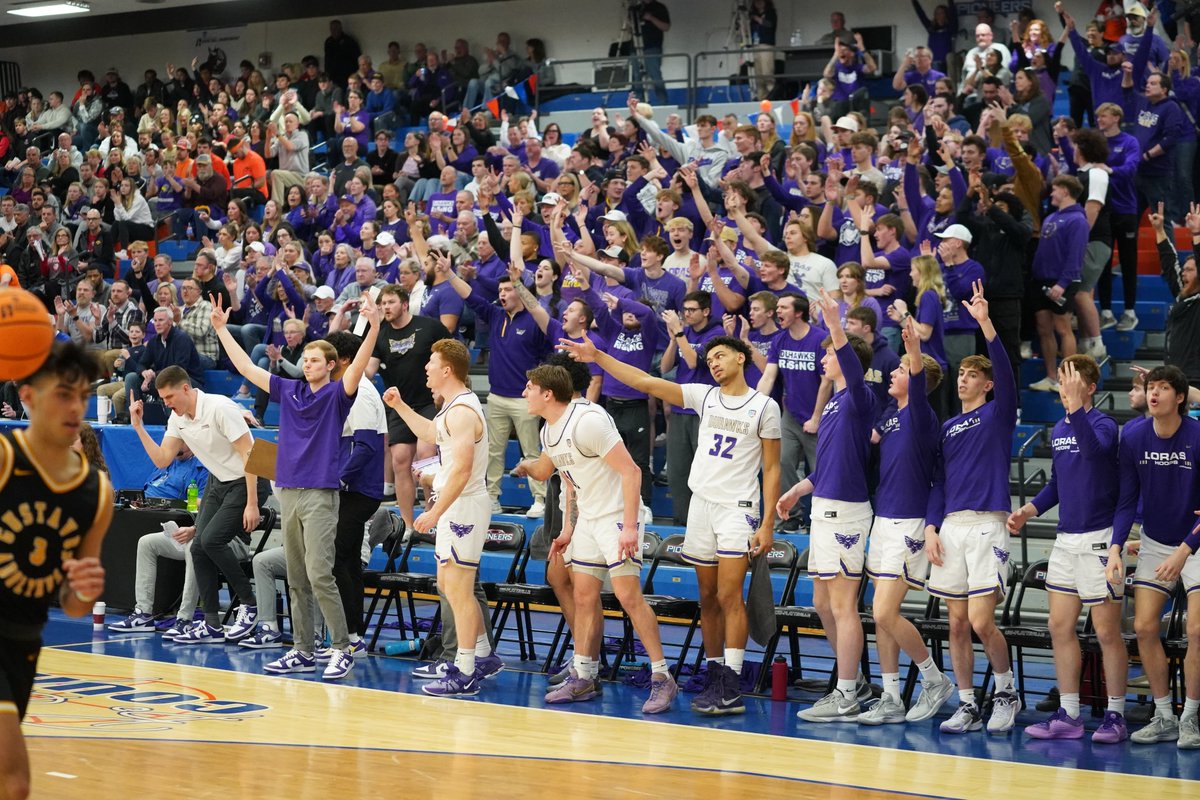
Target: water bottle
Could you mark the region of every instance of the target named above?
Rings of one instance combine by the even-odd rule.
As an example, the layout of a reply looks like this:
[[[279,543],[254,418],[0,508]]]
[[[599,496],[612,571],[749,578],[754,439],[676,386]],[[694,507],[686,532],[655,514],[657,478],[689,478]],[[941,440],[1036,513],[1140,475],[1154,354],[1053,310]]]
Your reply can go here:
[[[192,241],[194,233],[192,224],[189,222],[186,228],[185,234],[185,238]]]
[[[1044,293],[1053,302],[1060,307],[1065,306],[1066,302],[1066,296],[1062,295],[1056,298],[1051,297],[1052,286],[1047,286],[1042,288]]]
[[[802,29],[798,27],[794,29],[791,38],[791,45],[794,47],[799,47],[803,45]]]
[[[191,481],[188,486],[186,498],[186,505],[187,511],[194,513],[198,511],[198,487],[196,481]]]
[[[771,692],[773,701],[785,701],[787,698],[787,693],[789,673],[788,665],[784,657],[780,656],[776,656],[773,661],[771,667],[771,673],[772,687]]]
[[[384,647],[384,653],[389,656],[394,656],[403,655],[419,651],[421,647],[421,640],[417,638],[406,639],[395,642],[389,642]]]

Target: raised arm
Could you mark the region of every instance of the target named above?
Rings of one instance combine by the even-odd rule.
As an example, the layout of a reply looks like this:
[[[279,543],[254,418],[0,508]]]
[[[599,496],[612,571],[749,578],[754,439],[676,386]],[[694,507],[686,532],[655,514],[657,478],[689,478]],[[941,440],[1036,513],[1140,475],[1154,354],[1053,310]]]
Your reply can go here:
[[[510,261],[508,268],[508,273],[514,288],[520,297],[525,307],[543,333],[547,333],[551,320],[550,314],[528,287],[523,282],[524,271],[523,262],[517,261]]]
[[[638,368],[621,362],[606,353],[599,351],[586,336],[582,342],[574,342],[564,339],[559,341],[557,347],[571,355],[575,359],[585,363],[594,363],[618,380],[636,391],[643,392],[676,406],[683,406],[684,402],[682,387],[675,382],[653,377]]]
[[[149,458],[156,468],[165,468],[174,461],[183,444],[181,440],[172,436],[164,436],[161,446],[150,437],[143,424],[143,403],[140,399],[130,403],[129,410],[131,424]]]
[[[436,443],[436,427],[434,421],[423,416],[410,407],[403,399],[396,387],[389,387],[382,396],[383,402],[394,410],[403,420],[420,441],[432,444]]]
[[[223,299],[219,296],[209,296],[214,308],[210,316],[213,327],[231,362],[241,375],[265,392],[270,392],[270,372],[256,365],[228,330],[227,326],[230,310],[223,307]]]
[[[380,310],[373,300],[369,290],[362,295],[362,304],[360,314],[368,319],[369,327],[354,359],[345,371],[342,377],[343,386],[347,395],[354,396],[357,392],[359,383],[373,354],[379,333],[381,317]]]

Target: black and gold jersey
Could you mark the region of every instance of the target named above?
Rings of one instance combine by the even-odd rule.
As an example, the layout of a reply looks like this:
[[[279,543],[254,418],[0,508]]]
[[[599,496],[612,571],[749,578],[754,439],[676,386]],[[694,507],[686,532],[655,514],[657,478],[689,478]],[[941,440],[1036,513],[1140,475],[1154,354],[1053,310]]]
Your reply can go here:
[[[49,608],[65,579],[61,564],[72,557],[102,510],[103,499],[110,496],[108,476],[84,460],[82,469],[76,478],[65,484],[55,483],[40,465],[22,430],[0,432],[0,636],[25,639],[42,628],[47,618]]]

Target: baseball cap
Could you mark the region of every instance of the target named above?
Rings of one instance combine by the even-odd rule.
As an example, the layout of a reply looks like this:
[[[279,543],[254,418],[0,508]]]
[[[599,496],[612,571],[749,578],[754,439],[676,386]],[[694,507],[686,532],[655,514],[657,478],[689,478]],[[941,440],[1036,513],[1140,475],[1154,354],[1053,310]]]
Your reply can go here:
[[[248,249],[260,254],[265,253],[265,244],[259,241],[255,241],[247,245]]]
[[[832,127],[836,129],[840,128],[846,130],[856,133],[859,132],[859,125],[856,119],[848,115],[846,115],[839,118]]]
[[[617,210],[612,210],[601,216],[601,219],[612,222],[627,222],[627,216],[624,212]]]
[[[943,231],[936,234],[939,238],[945,239],[950,238],[958,239],[969,245],[973,241],[973,237],[970,231],[962,224],[952,224]]]
[[[395,238],[389,231],[383,231],[375,239],[376,244],[379,245],[389,246],[395,244]]]
[[[340,197],[340,202],[348,202],[357,205],[357,203],[354,198],[350,193],[346,193]]]
[[[331,287],[323,285],[323,286],[318,287],[314,293],[314,298],[327,299],[333,300],[336,297]]]
[[[539,205],[556,205],[563,199],[561,195],[555,192],[547,192],[542,198],[539,203]]]
[[[1144,18],[1148,18],[1148,12],[1145,6],[1139,2],[1134,2],[1125,12],[1125,16],[1138,16]]]
[[[599,251],[599,253],[622,262],[627,262],[628,260],[622,248],[616,245],[612,245]]]

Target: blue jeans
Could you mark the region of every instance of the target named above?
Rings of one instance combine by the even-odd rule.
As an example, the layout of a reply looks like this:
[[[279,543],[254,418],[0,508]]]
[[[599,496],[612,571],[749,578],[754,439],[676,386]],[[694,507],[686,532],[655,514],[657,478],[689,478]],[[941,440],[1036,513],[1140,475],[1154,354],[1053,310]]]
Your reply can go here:
[[[635,91],[640,87],[644,98],[648,98],[649,92],[644,83],[642,78],[647,77],[654,90],[654,102],[661,104],[667,102],[667,91],[662,74],[662,49],[658,47],[643,47],[643,58],[633,57],[631,70],[632,82]]]
[[[483,83],[477,78],[471,78],[467,85],[463,102],[465,108],[469,109],[473,109],[483,101]]]

